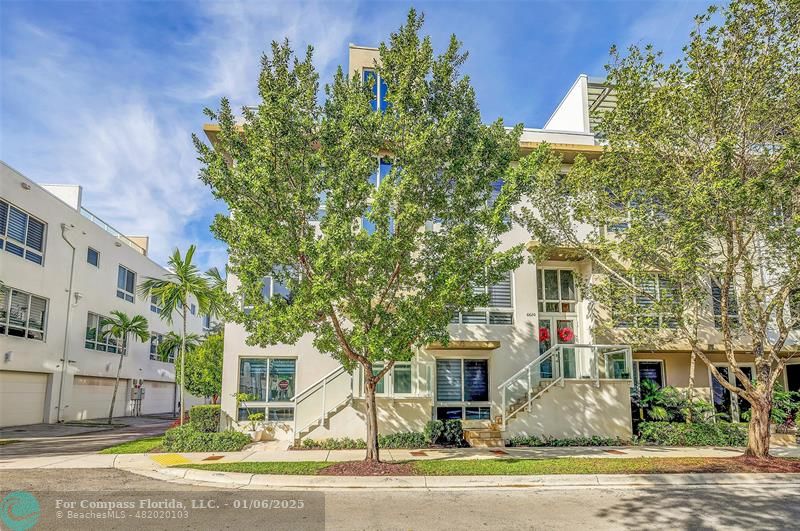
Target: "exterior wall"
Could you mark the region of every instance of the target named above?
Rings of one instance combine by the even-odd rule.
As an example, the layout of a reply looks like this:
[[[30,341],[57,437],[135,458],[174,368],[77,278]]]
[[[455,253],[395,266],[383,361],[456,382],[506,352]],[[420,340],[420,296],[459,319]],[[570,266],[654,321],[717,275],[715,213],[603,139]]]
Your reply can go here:
[[[507,438],[516,435],[532,435],[562,438],[581,436],[618,437],[626,441],[631,438],[630,384],[624,381],[601,380],[599,387],[592,382],[574,381],[566,380],[563,387],[554,386],[538,399],[531,403],[531,413],[521,413],[509,422],[505,436]]]
[[[588,86],[588,77],[585,75],[580,75],[546,123],[543,129],[553,131],[572,131],[576,132],[589,133],[589,116],[587,100]]]
[[[81,404],[81,397],[77,396],[72,381],[77,377],[115,378],[119,355],[85,348],[84,343],[88,311],[108,317],[113,309],[132,315],[139,314],[147,318],[151,331],[164,334],[171,330],[179,331],[180,323],[177,318],[171,327],[160,319],[159,315],[151,311],[149,301],[137,294],[134,304],[116,297],[118,266],[122,264],[135,272],[137,285],[147,276],[160,277],[166,273],[165,269],[82,215],[75,204],[71,206],[6,165],[0,162],[0,195],[2,199],[47,223],[43,267],[0,249],[0,277],[5,285],[48,299],[47,323],[44,342],[0,334],[0,351],[5,355],[0,361],[0,370],[47,374],[48,382],[44,420],[48,422],[86,418],[86,408],[73,406]],[[124,407],[117,409],[116,415],[130,414],[129,392],[130,381],[134,379],[156,382],[173,383],[175,369],[172,363],[149,360],[149,342],[132,341],[123,364],[119,393],[125,397]],[[65,237],[75,246],[73,296],[70,300],[68,294],[72,251],[61,235],[61,224],[66,226]],[[80,188],[61,187],[60,196],[77,202],[80,197]],[[188,332],[203,333],[200,314],[189,317]],[[87,263],[87,247],[91,247],[100,253],[99,268]],[[107,414],[110,397],[109,391],[107,400],[91,409],[90,417],[103,410],[101,417]],[[147,391],[141,408],[146,411],[150,406]],[[69,361],[65,372],[62,362],[66,351]],[[57,414],[60,395],[62,415]],[[42,418],[31,418],[30,422],[40,422]]]

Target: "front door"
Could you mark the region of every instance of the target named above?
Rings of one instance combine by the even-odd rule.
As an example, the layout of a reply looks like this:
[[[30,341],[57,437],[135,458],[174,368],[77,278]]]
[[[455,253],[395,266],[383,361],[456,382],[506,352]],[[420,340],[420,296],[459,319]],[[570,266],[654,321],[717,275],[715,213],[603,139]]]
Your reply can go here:
[[[576,282],[576,274],[572,269],[558,268],[540,268],[537,272],[537,290],[539,317],[539,355],[543,354],[554,345],[570,345],[577,343],[577,333],[579,326],[577,311],[578,296]],[[575,378],[579,377],[577,368],[575,348],[563,348],[563,360],[564,378]],[[553,372],[552,361],[548,360],[540,364],[540,373],[542,378],[553,378]]]
[[[573,318],[544,317],[539,319],[539,354],[542,355],[554,345],[566,345],[575,344],[576,340],[576,320]],[[565,378],[577,378],[575,354],[575,348],[565,348],[562,350],[564,357],[563,365]],[[540,365],[540,370],[542,378],[552,378],[552,360],[547,360]]]
[[[738,422],[742,420],[742,414],[750,410],[750,405],[747,401],[731,394],[713,375],[711,375],[712,385],[712,393],[714,406],[717,413],[725,416],[733,422]],[[721,365],[716,367],[721,375],[727,381],[739,388],[743,387],[734,374],[727,365]],[[740,370],[751,380],[753,376],[753,366],[740,366]]]

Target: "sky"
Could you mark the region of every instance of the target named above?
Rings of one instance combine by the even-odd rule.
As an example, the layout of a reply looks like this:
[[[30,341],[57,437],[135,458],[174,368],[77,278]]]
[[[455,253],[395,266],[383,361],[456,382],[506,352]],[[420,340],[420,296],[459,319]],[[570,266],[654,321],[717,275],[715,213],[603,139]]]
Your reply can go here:
[[[228,97],[235,107],[255,103],[260,56],[273,41],[288,37],[296,51],[314,45],[314,61],[324,85],[339,65],[346,66],[348,43],[376,46],[403,23],[411,6],[425,14],[424,33],[430,35],[437,50],[442,50],[454,32],[470,55],[463,71],[471,77],[485,121],[502,117],[506,123],[542,127],[576,77],[581,73],[602,76],[610,45],[653,44],[669,59],[676,57],[687,40],[695,15],[704,11],[709,3],[698,0],[595,1],[395,2],[364,1],[304,2],[55,1],[0,1],[0,159],[38,183],[70,183],[82,185],[84,206],[127,235],[150,235],[150,256],[162,265],[173,248],[196,244],[200,267],[224,266],[227,248],[208,231],[214,215],[226,209],[197,178],[199,165],[190,134],[202,134],[205,107],[217,108],[220,97]]]

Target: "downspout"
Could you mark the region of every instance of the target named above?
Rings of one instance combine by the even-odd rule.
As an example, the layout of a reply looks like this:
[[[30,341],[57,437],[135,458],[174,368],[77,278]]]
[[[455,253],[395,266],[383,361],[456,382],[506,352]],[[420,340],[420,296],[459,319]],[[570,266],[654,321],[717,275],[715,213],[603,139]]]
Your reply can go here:
[[[62,411],[63,389],[66,373],[66,368],[69,364],[68,349],[73,290],[73,283],[76,247],[66,238],[65,232],[73,225],[68,226],[64,223],[61,223],[61,237],[70,247],[72,251],[70,272],[68,289],[67,306],[66,321],[64,333],[64,342],[60,381],[57,404],[57,422],[62,422]]]

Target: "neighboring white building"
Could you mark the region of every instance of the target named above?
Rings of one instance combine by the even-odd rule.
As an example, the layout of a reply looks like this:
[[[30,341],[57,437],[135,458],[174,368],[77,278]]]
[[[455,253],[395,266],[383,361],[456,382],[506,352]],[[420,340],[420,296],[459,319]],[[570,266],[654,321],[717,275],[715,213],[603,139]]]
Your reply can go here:
[[[522,433],[556,437],[597,436],[629,438],[632,434],[631,387],[644,378],[663,386],[687,387],[689,370],[689,346],[683,343],[667,344],[657,350],[630,352],[623,325],[609,339],[592,336],[592,311],[580,292],[581,280],[591,282],[596,274],[590,260],[571,249],[556,249],[541,263],[525,262],[504,281],[490,288],[491,306],[456,316],[450,330],[452,340],[447,347],[431,345],[421,350],[411,363],[394,365],[377,390],[379,433],[420,431],[430,419],[459,418],[483,428],[485,439],[469,441],[482,445]],[[348,375],[335,359],[316,350],[309,334],[293,345],[277,345],[266,348],[246,345],[247,333],[240,324],[226,323],[221,407],[232,422],[246,421],[247,410],[265,413],[267,420],[277,426],[276,437],[291,440],[342,437],[365,437],[363,378],[359,369]],[[519,147],[524,155],[546,141],[568,167],[578,154],[590,159],[601,156],[603,148],[593,133],[597,115],[615,106],[615,94],[601,81],[581,74],[542,129],[524,129]],[[713,402],[718,412],[738,418],[742,405],[714,380],[705,368],[696,370],[695,388]],[[714,327],[716,308],[709,293],[706,336],[708,358],[724,367],[721,334]],[[350,45],[350,69],[365,77],[374,76],[373,66],[379,55],[376,49]],[[530,249],[537,245],[523,227],[515,226],[503,236],[503,248],[524,244]],[[783,382],[787,388],[800,390],[800,363],[789,366]],[[285,293],[284,287],[265,277],[264,297]],[[235,393],[255,394],[258,399],[237,410]],[[387,86],[377,81],[374,109],[383,109],[381,95]],[[232,274],[228,279],[228,290],[235,294],[240,284]],[[218,127],[206,124],[205,131],[213,144]],[[742,367],[752,371],[751,355],[741,354]],[[666,286],[660,278],[653,285],[656,294]],[[376,177],[384,171],[376,158]],[[799,330],[792,341],[800,339]]]
[[[118,361],[117,347],[113,338],[105,338],[97,330],[98,320],[116,310],[147,318],[152,335],[149,342],[132,341],[124,360],[115,409],[116,417],[132,414],[131,387],[140,381],[145,389],[140,413],[172,413],[177,403],[174,363],[157,361],[155,350],[159,337],[171,330],[179,332],[179,319],[171,327],[160,318],[157,307],[137,293],[138,284],[146,277],[160,277],[167,271],[147,256],[148,237],[125,237],[81,206],[82,187],[75,185],[38,185],[0,161],[0,303],[0,426],[101,418],[108,415]],[[204,320],[193,303],[190,312],[189,332],[202,334]]]

